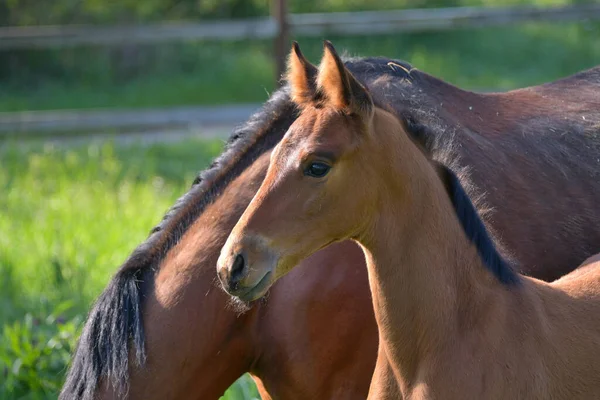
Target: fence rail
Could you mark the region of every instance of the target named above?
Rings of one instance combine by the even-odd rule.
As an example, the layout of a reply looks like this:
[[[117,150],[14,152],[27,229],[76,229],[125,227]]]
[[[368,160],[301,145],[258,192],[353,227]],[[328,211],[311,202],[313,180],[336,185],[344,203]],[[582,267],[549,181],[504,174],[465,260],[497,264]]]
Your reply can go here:
[[[244,21],[227,21],[196,23],[175,23],[133,26],[88,26],[82,25],[60,26],[18,27],[0,27],[0,50],[17,49],[70,47],[85,45],[115,45],[137,43],[156,43],[177,40],[192,40],[196,39],[211,40],[232,40],[245,38],[256,39],[273,38],[277,33],[277,25],[271,18],[262,18]]]
[[[600,19],[600,4],[581,4],[561,7],[536,7],[524,6],[502,7],[467,7],[359,12],[311,14],[291,14],[287,16],[285,23],[291,34],[306,36],[320,36],[326,34],[336,34],[351,35],[377,33],[428,31],[510,24],[528,21],[564,21]],[[280,26],[282,22],[270,17],[234,21],[218,21],[195,23],[177,23],[131,26],[51,26],[29,27],[0,27],[0,50],[13,49],[64,47],[86,45],[118,45],[126,43],[152,43],[176,40],[209,40],[260,39],[275,38],[281,31]]]
[[[285,63],[289,35],[314,36],[324,36],[328,34],[357,35],[380,33],[446,30],[461,28],[502,25],[532,21],[579,21],[600,19],[600,4],[584,4],[556,7],[513,6],[509,7],[470,7],[312,14],[288,14],[286,0],[273,0],[272,16],[245,20],[127,26],[50,26],[28,27],[0,27],[0,50],[50,48],[90,45],[95,46],[104,46],[141,43],[153,43],[177,40],[221,40],[252,39],[274,39],[275,49],[274,56],[277,67],[277,78],[281,76]],[[240,123],[245,120],[258,105],[238,105],[219,107],[188,107],[164,109],[67,111],[0,113],[0,135],[11,133],[40,132],[47,135],[52,132],[77,130],[81,131],[135,129],[163,127],[210,126]]]
[[[161,127],[205,127],[228,126],[239,124],[248,119],[252,113],[259,108],[261,104],[241,104],[237,105],[206,107],[183,107],[131,110],[93,110],[35,111],[0,113],[0,137],[4,134],[16,134],[28,132],[37,132],[41,134],[51,135],[55,132],[111,130],[122,130],[133,129],[140,130]]]

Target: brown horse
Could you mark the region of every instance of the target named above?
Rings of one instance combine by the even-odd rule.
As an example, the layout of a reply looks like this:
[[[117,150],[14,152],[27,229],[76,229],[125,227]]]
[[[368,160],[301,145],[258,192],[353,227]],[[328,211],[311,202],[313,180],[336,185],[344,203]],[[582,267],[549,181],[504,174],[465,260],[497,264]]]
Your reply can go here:
[[[268,172],[259,190],[229,236],[218,262],[218,273],[225,290],[247,302],[262,297],[273,283],[309,256],[333,243],[350,239],[360,244],[366,257],[370,285],[380,337],[378,367],[388,371],[406,399],[600,399],[600,263],[588,265],[550,284],[515,273],[497,250],[484,225],[456,175],[446,166],[432,160],[407,133],[402,122],[392,113],[375,105],[368,91],[349,72],[328,41],[314,85],[298,50],[292,57],[289,80],[293,83],[292,97],[302,111],[272,155]],[[373,381],[368,398],[399,398],[397,393],[389,393],[388,381]]]
[[[268,167],[270,153],[297,116],[287,86],[277,92],[249,122],[234,132],[227,149],[211,167],[203,172],[192,187],[117,272],[90,312],[60,398],[114,398],[127,391],[130,398],[215,399],[244,371],[250,371],[257,380],[263,399],[364,398],[367,393],[377,352],[377,333],[362,252],[353,242],[339,243],[313,255],[271,289],[268,301],[255,302],[242,316],[227,306],[229,296],[213,285],[218,254],[230,232],[260,185]],[[599,120],[600,69],[591,70],[551,84],[502,94],[478,94],[462,91],[399,61],[382,58],[350,59],[345,64],[379,101],[391,104],[414,136],[465,178],[470,171],[470,194],[485,190],[489,224],[532,275],[549,280],[571,270],[573,265],[599,250],[600,226],[588,223],[591,215],[600,215],[597,154],[598,138],[590,133]]]

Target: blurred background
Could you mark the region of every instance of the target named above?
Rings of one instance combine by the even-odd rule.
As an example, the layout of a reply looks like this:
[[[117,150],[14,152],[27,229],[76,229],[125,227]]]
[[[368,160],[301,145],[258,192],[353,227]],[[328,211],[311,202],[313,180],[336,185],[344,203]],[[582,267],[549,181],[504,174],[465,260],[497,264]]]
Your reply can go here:
[[[180,195],[188,189],[195,175],[217,155],[233,126],[244,121],[275,89],[291,39],[298,40],[309,59],[318,63],[324,38],[332,40],[338,50],[357,56],[384,56],[406,60],[419,69],[467,89],[486,91],[504,90],[547,82],[600,64],[600,3],[590,0],[123,0],[116,2],[95,0],[0,0],[0,399],[56,399],[72,349],[89,306],[117,268]],[[228,399],[258,399],[254,385],[244,376],[224,395]]]

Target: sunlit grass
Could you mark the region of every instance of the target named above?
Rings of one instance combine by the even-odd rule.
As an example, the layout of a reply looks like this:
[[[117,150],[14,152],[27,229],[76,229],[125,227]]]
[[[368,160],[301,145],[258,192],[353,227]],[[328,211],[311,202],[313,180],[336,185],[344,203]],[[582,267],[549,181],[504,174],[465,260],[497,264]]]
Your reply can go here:
[[[4,326],[0,346],[0,375],[8,373],[8,378],[0,383],[0,398],[55,398],[54,390],[60,386],[69,350],[89,306],[133,248],[142,241],[176,199],[188,189],[196,173],[207,165],[220,150],[223,143],[217,141],[188,140],[179,144],[117,147],[110,144],[64,149],[47,146],[25,152],[15,147],[0,149],[0,324]],[[226,399],[249,399],[257,396],[253,382],[245,377],[227,392]],[[58,317],[69,321],[67,325],[54,323]],[[48,323],[34,323],[50,319]]]

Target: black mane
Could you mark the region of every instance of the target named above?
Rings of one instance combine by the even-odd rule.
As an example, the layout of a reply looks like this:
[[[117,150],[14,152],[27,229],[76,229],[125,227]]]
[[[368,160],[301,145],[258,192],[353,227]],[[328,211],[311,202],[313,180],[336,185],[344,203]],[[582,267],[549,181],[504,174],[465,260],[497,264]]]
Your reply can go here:
[[[436,163],[443,173],[443,179],[457,216],[467,237],[476,248],[484,264],[497,279],[502,283],[506,285],[517,284],[520,280],[519,275],[515,272],[507,261],[501,256],[496,247],[477,211],[461,184],[455,173],[447,167],[441,164]]]
[[[430,85],[429,76],[415,69],[407,62],[380,57],[363,59],[346,60],[346,65],[357,78],[364,82],[372,82],[381,77],[391,77],[395,78],[392,82],[396,92],[401,92],[405,104],[397,104],[391,105],[386,97],[387,90],[382,90],[374,96],[375,105],[390,111],[400,119],[411,138],[419,144],[430,158],[442,169],[446,186],[457,216],[467,237],[475,246],[484,264],[501,283],[508,285],[519,283],[520,277],[498,250],[498,246],[492,238],[478,212],[479,207],[484,208],[483,201],[476,189],[470,185],[467,169],[461,165],[454,153],[453,134],[442,118],[435,111],[438,105],[432,104],[428,95],[423,95],[423,89]],[[436,79],[436,84],[451,85]],[[468,186],[468,194],[461,181]],[[435,89],[428,91],[435,93]],[[437,134],[442,131],[446,134]],[[473,203],[472,196],[477,207]]]
[[[142,315],[142,310],[145,294],[153,283],[154,273],[163,257],[180,239],[189,226],[194,222],[207,206],[217,198],[231,181],[253,163],[255,159],[278,143],[296,115],[296,109],[290,101],[287,88],[283,88],[272,95],[268,102],[243,125],[235,130],[230,137],[223,153],[205,170],[198,175],[189,191],[179,199],[152,231],[147,239],[137,247],[117,272],[93,306],[83,330],[63,388],[60,395],[61,399],[92,399],[99,383],[110,384],[121,395],[126,392],[130,353],[135,356],[137,365],[143,365],[146,357]]]

